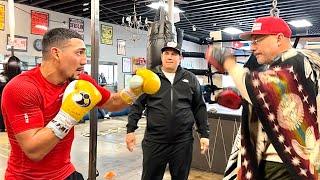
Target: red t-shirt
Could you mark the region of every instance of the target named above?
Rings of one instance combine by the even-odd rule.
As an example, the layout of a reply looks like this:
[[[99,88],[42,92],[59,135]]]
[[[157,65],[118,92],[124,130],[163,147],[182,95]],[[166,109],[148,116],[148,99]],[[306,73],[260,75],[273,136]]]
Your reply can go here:
[[[71,147],[74,137],[74,128],[71,129],[67,136],[58,143],[41,161],[35,162],[29,159],[21,149],[15,137],[15,135],[24,131],[36,128],[41,128],[46,126],[48,122],[52,120],[56,115],[60,108],[64,91],[68,84],[68,82],[62,85],[54,85],[47,81],[41,74],[39,67],[37,67],[18,76],[9,82],[4,89],[2,103],[2,111],[7,130],[8,135],[11,146],[11,151],[5,176],[5,179],[35,179],[39,180],[58,179],[64,179],[76,170],[70,161],[70,155]],[[99,88],[102,93],[102,102],[98,103],[101,105],[110,98],[110,92],[103,88]],[[85,79],[95,83],[95,81],[89,76],[85,74],[81,74],[80,79]]]

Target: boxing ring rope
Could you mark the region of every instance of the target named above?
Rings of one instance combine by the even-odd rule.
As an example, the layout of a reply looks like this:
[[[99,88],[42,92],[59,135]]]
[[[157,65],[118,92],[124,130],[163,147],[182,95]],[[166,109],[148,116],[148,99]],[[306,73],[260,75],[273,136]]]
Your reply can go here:
[[[233,132],[232,139],[232,143],[233,145],[235,140],[237,129],[238,131],[238,127],[236,119],[234,121]]]
[[[222,121],[220,117],[217,120],[217,124],[215,128],[215,133],[213,143],[213,148],[211,149],[209,148],[205,155],[205,158],[207,163],[210,170],[212,170],[214,161],[213,160],[215,156],[216,152],[216,147],[218,135],[219,131],[220,131],[222,142],[224,153],[225,162],[227,163],[228,159],[228,155],[231,152],[227,153],[225,140],[224,136],[224,132],[222,126]],[[233,122],[234,122],[233,126],[232,139],[232,145],[233,145],[236,138],[237,132],[239,131],[239,127],[237,123],[237,119],[235,118]],[[200,137],[199,133],[196,133],[197,135],[198,140],[200,141]]]

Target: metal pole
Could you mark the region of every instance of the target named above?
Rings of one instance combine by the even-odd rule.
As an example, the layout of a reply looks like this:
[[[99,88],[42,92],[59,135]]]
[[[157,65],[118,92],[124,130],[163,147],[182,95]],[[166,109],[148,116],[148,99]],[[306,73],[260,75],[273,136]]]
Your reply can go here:
[[[174,37],[173,37],[175,42],[177,42],[177,37],[176,33],[177,35],[174,25],[174,0],[168,0],[168,18],[171,24],[171,31],[174,35]]]
[[[91,76],[96,79],[97,82],[98,80],[98,74],[99,52],[99,0],[91,0],[91,48],[92,46],[91,55]],[[88,179],[91,180],[96,180],[96,170],[97,148],[97,116],[96,109],[90,111],[90,127],[89,158],[89,162]]]
[[[168,16],[169,20],[172,24],[173,26],[174,22],[174,14],[173,10],[174,4],[174,0],[168,0]]]
[[[11,56],[15,55],[14,54],[14,46],[15,30],[15,19],[14,4],[14,0],[8,0],[8,4],[9,18],[9,26],[10,40],[8,44],[11,46]]]

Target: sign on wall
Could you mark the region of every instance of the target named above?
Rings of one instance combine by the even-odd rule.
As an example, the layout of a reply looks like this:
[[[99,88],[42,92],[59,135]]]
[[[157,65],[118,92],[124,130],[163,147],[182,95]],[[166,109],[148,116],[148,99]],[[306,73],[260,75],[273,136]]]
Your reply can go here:
[[[44,33],[48,30],[49,22],[49,14],[44,12],[34,11],[32,9],[31,14],[31,34],[40,35],[44,35]]]
[[[131,73],[132,63],[131,64],[131,59],[127,57],[123,57],[122,60],[122,72],[125,73]]]
[[[5,28],[5,6],[0,4],[0,30],[4,30]]]
[[[126,48],[125,50],[126,46],[126,41],[121,39],[118,39],[117,42],[117,54],[120,55],[126,55]]]
[[[73,30],[77,32],[81,35],[82,35],[83,38],[84,34],[84,21],[80,19],[73,18],[69,18],[69,29]]]
[[[145,58],[141,57],[133,57],[132,60],[132,73],[135,73],[138,68],[145,68],[146,66],[146,62]]]
[[[28,38],[26,37],[15,35],[14,42],[14,50],[17,51],[23,52],[27,52],[27,50]],[[7,50],[11,50],[11,45],[10,47],[9,43],[11,39],[10,40],[10,36],[11,35],[7,34]]]
[[[112,45],[113,43],[113,28],[112,26],[104,25],[106,24],[101,24],[101,44]]]
[[[134,75],[128,74],[124,74],[124,87],[125,89],[129,88],[129,84],[130,78]]]

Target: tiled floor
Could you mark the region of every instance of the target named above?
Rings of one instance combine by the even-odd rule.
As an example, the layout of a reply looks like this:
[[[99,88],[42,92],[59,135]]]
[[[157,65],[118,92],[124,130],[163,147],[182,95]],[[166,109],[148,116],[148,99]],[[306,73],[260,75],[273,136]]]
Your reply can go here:
[[[136,131],[137,141],[137,145],[133,152],[129,152],[126,148],[125,141],[125,136],[126,132],[125,125],[126,124],[125,117],[120,117],[107,120],[99,121],[98,128],[97,155],[97,169],[99,170],[100,176],[96,179],[103,179],[104,174],[111,171],[115,172],[115,180],[139,180],[141,176],[141,166],[142,158],[141,141],[143,137],[145,121],[141,120],[139,123],[140,128]],[[73,144],[72,155],[72,161],[79,172],[81,172],[86,178],[88,173],[89,145],[89,123],[87,123],[76,125],[76,137]],[[7,159],[9,151],[9,147],[6,133],[0,133],[0,179],[3,179]],[[191,180],[218,180],[223,179],[221,175],[198,170],[192,168],[189,178]],[[169,174],[167,171],[163,179],[167,180],[171,179]]]

